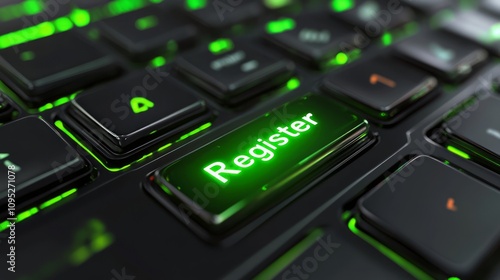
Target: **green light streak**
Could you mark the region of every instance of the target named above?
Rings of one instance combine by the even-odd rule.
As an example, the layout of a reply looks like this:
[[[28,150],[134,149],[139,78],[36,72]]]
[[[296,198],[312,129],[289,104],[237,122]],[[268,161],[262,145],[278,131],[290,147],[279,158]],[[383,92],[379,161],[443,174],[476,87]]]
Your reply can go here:
[[[24,2],[7,6],[0,8],[0,21],[6,22],[11,20],[25,16],[34,15],[42,12],[44,8],[44,4],[42,0],[25,0]]]
[[[348,223],[348,227],[354,234],[362,239],[398,265],[414,277],[420,280],[432,280],[433,278],[419,268],[408,261],[393,251],[370,236],[363,232],[359,230],[356,226],[356,218],[351,218]]]
[[[1,232],[8,228],[10,224],[10,222],[9,221],[5,221],[1,223],[0,224],[0,232]]]
[[[72,21],[77,27],[83,27],[89,24],[90,22],[90,15],[88,11],[80,9],[75,9],[70,13],[69,17]]]
[[[156,16],[152,15],[151,16],[147,16],[142,18],[137,19],[135,23],[135,27],[139,30],[144,30],[152,28],[158,25],[158,19]]]
[[[344,12],[348,10],[353,9],[355,6],[355,1],[353,0],[332,0],[331,3],[331,7],[333,11],[338,12]]]
[[[233,42],[229,39],[222,38],[212,42],[209,45],[209,51],[216,55],[232,50],[234,46]]]
[[[150,64],[154,67],[158,68],[164,66],[166,63],[166,59],[163,57],[159,56],[157,57],[153,59],[152,59]]]
[[[189,10],[196,10],[201,9],[207,6],[207,1],[205,0],[186,0],[185,5],[186,3],[186,8]]]
[[[69,95],[71,96],[62,97],[54,101],[55,102],[48,103],[38,108],[38,112],[41,112],[46,111],[51,109],[65,104],[69,102],[75,98],[81,91],[79,91]]]
[[[292,30],[295,28],[296,24],[294,20],[290,18],[281,18],[281,19],[273,21],[267,23],[266,29],[269,34],[274,34],[281,33],[287,31]]]
[[[447,150],[465,159],[469,160],[470,158],[470,156],[466,153],[455,147],[451,146],[447,146]]]
[[[42,210],[53,205],[67,197],[77,192],[77,189],[75,188],[64,193],[49,200],[43,203],[39,206],[40,210]]]
[[[17,215],[17,221],[15,222],[20,222],[38,213],[38,208],[36,207],[34,207]]]
[[[157,153],[161,152],[174,144],[169,143],[161,147],[155,152],[150,153],[133,162],[122,167],[117,168],[113,168],[109,167],[90,149],[65,127],[63,122],[59,120],[54,122],[54,125],[64,133],[71,139],[76,143],[83,149],[108,171],[113,172],[119,172],[129,168],[133,165],[153,156],[156,152]],[[212,123],[206,123],[198,128],[180,137],[175,143],[179,142],[204,130],[211,127]]]
[[[449,277],[448,280],[460,280],[460,278],[458,277]]]
[[[320,238],[324,235],[324,231],[321,229],[314,229],[312,232],[277,259],[255,277],[254,280],[260,280],[273,279],[281,273],[283,269],[290,265],[299,257],[312,246],[316,243],[318,238]]]

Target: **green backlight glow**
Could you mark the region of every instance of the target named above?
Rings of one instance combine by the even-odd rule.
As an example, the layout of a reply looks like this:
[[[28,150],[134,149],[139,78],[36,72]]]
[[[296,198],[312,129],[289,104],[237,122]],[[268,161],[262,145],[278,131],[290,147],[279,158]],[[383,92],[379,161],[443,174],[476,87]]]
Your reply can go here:
[[[266,29],[269,34],[275,34],[284,32],[289,30],[293,30],[295,28],[296,24],[294,20],[290,18],[282,18],[277,20],[273,21],[267,23]]]
[[[286,84],[286,89],[290,91],[295,89],[299,87],[300,85],[301,84],[299,79],[294,77],[295,78],[291,78]]]
[[[135,27],[139,30],[144,30],[152,28],[158,25],[158,19],[156,16],[152,15],[150,16],[149,16],[137,19],[135,23]]]
[[[500,38],[500,23],[499,23],[492,25],[490,29],[490,36],[492,40],[499,40]]]
[[[29,218],[36,214],[41,210],[42,210],[59,202],[73,194],[77,192],[77,191],[76,187],[72,189],[65,192],[60,195],[46,201],[39,205],[39,207],[33,207],[30,209],[25,211],[18,214],[16,218],[17,218],[16,223],[20,222]],[[5,221],[1,223],[0,224],[0,233],[9,227],[9,221]]]
[[[451,146],[447,146],[447,150],[465,159],[469,160],[470,158],[470,156],[466,153],[455,147]]]
[[[278,9],[284,7],[285,7],[293,3],[293,0],[264,0],[264,4],[267,8],[272,9]]]
[[[380,252],[398,265],[414,277],[420,280],[432,280],[433,278],[419,268],[408,261],[393,251],[370,236],[363,232],[359,230],[356,226],[356,218],[351,218],[348,223],[348,227],[352,233],[359,237],[372,246]]]
[[[233,42],[229,39],[222,38],[212,42],[209,45],[209,51],[216,55],[232,50],[234,46]]]
[[[80,9],[74,9],[70,14],[69,16],[70,18],[77,27],[82,27],[88,25],[90,22],[90,15],[88,11]]]
[[[336,55],[335,60],[337,65],[343,65],[347,63],[348,61],[348,57],[345,53],[341,52],[340,52]]]
[[[283,269],[290,265],[299,257],[316,243],[318,239],[324,235],[324,231],[321,229],[314,229],[312,232],[277,259],[255,277],[254,280],[260,280],[273,279],[281,273]]]
[[[8,21],[25,16],[34,15],[42,12],[44,8],[44,4],[42,0],[26,0],[20,3],[7,6],[0,8],[0,21]]]
[[[166,63],[166,59],[164,57],[160,56],[157,57],[151,60],[151,64],[152,66],[157,68],[165,65]]]
[[[448,280],[460,280],[460,278],[458,277],[449,277]]]
[[[82,228],[77,231],[74,240],[74,245],[68,256],[68,259],[73,265],[78,266],[82,264],[96,254],[109,247],[114,241],[114,237],[111,233],[106,230],[105,224],[101,221],[97,219],[92,219]]]
[[[207,4],[207,0],[186,0],[186,8],[189,10],[196,10],[204,8]]]
[[[75,98],[81,91],[79,91],[69,95],[71,96],[62,97],[53,102],[49,103],[46,104],[38,108],[38,112],[42,112],[65,104],[69,102]]]
[[[76,143],[90,155],[100,164],[107,170],[111,172],[119,172],[129,168],[134,164],[142,161],[147,158],[152,157],[155,153],[150,153],[131,163],[121,167],[117,168],[108,167],[98,156],[65,127],[63,122],[59,120],[54,122],[54,125],[64,133],[71,139]],[[213,124],[207,123],[194,130],[189,133],[182,136],[176,141],[176,143],[198,133],[208,128]],[[157,149],[156,154],[163,151],[174,144],[169,143]]]
[[[351,9],[355,7],[355,1],[353,0],[332,0],[331,3],[331,7],[333,11],[338,12],[343,12]]]
[[[35,57],[35,56],[34,52],[30,51],[25,51],[20,54],[21,60],[26,61],[30,61],[34,59]]]
[[[393,40],[393,36],[390,33],[386,32],[382,35],[381,39],[382,43],[384,46],[388,46],[392,44]]]

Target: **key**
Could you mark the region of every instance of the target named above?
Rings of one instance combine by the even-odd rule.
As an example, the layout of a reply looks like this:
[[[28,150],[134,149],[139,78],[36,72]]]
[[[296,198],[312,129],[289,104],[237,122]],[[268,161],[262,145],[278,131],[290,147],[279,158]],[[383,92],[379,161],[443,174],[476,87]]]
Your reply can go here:
[[[257,0],[235,1],[199,1],[185,0],[185,9],[188,11],[189,15],[202,25],[211,29],[226,29],[234,25],[244,23],[255,19],[264,14],[264,8],[261,2]]]
[[[207,118],[208,109],[206,103],[198,98],[189,90],[178,82],[167,73],[157,69],[149,69],[145,71],[140,71],[118,80],[84,92],[72,101],[69,113],[83,124],[86,129],[97,135],[99,140],[103,141],[108,148],[116,153],[125,153],[164,134],[170,135],[181,132],[186,132],[186,128],[191,128]]]
[[[403,0],[404,5],[406,5],[419,11],[423,13],[428,16],[433,15],[442,10],[447,8],[451,8],[454,4],[455,3],[451,0],[417,0],[419,1],[411,0]]]
[[[475,11],[460,12],[451,20],[444,23],[442,28],[460,36],[477,43],[491,52],[496,55],[500,55],[500,35],[499,31],[498,18],[496,18],[487,14],[473,10]]]
[[[42,105],[63,95],[68,95],[76,91],[100,81],[116,76],[120,69],[114,59],[100,50],[98,46],[75,33],[77,31],[68,31],[45,38],[29,42],[18,46],[0,50],[0,69],[11,78],[5,81],[30,105],[35,106]]]
[[[500,239],[500,226],[497,215],[500,210],[500,191],[447,165],[427,156],[419,156],[394,173],[387,179],[360,199],[358,203],[362,219],[418,255],[431,267],[435,267],[447,276],[459,277],[463,279],[476,279],[472,275],[495,249]]]
[[[368,141],[368,123],[327,97],[315,95],[309,95],[286,104],[236,129],[176,162],[160,170],[155,173],[156,183],[163,187],[159,191],[173,196],[180,201],[182,207],[192,212],[209,231],[220,232],[243,220],[249,218],[252,213],[269,208],[307,184],[302,180],[327,162],[338,162],[360,148],[359,144]],[[288,117],[277,117],[286,110]],[[270,132],[262,134],[264,130]]]
[[[197,28],[186,20],[181,17],[173,11],[165,11],[158,7],[151,6],[136,11],[124,14],[104,20],[100,24],[103,31],[103,36],[123,51],[130,57],[135,60],[146,60],[169,51],[172,51],[179,46],[184,47],[194,40],[197,35]]]
[[[479,101],[480,100],[476,100],[461,112],[456,115],[445,123],[443,128],[445,133],[449,138],[452,151],[455,147],[466,153],[461,155],[465,157],[473,157],[479,161],[497,170],[500,170],[500,119],[494,117],[500,109],[500,100],[496,97],[487,97]]]
[[[372,37],[377,37],[382,35],[384,31],[396,28],[409,22],[414,18],[414,14],[410,9],[404,8],[399,1],[381,0],[342,1],[331,1],[331,8],[334,16],[343,20],[350,24],[355,26],[363,32]]]
[[[47,191],[47,188],[53,188],[59,185],[86,174],[90,173],[90,167],[78,154],[75,150],[71,147],[43,121],[36,117],[27,117],[7,124],[0,127],[0,134],[3,136],[0,139],[0,169],[2,169],[0,178],[4,183],[0,184],[0,202],[4,203],[7,199],[8,194],[13,193],[8,187],[7,183],[8,179],[8,170],[15,172],[15,193],[16,198],[22,198]]]
[[[15,109],[13,107],[5,97],[4,95],[0,93],[0,122],[3,123],[12,120]]]
[[[301,15],[297,18],[284,18],[274,21],[268,23],[266,30],[268,34],[266,38],[279,46],[284,50],[296,55],[309,63],[322,68],[329,65],[339,52],[346,53],[353,50],[353,45],[358,45],[361,41],[357,33],[350,28],[344,23],[333,19],[325,13],[311,13]]]
[[[400,43],[396,47],[397,52],[404,58],[431,71],[437,75],[448,81],[459,81],[471,74],[474,68],[487,59],[488,53],[483,49],[475,44],[462,39],[454,35],[443,32],[432,32],[430,33],[420,34]]]
[[[346,102],[381,120],[387,120],[392,118],[403,112],[408,113],[406,109],[425,96],[429,95],[436,87],[438,83],[437,79],[414,67],[404,62],[392,57],[377,57],[343,69],[327,77],[324,82],[325,89]]]
[[[293,62],[275,57],[257,49],[247,43],[236,44],[227,39],[221,39],[211,43],[208,48],[198,49],[181,55],[176,61],[176,65],[180,72],[193,82],[224,102],[233,105],[241,102],[274,87],[284,84],[291,76],[295,68]]]

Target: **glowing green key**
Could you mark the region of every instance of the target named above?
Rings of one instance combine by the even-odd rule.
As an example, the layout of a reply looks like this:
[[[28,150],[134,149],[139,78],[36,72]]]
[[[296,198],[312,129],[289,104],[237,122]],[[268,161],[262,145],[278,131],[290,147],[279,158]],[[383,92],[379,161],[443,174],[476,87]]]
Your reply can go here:
[[[334,166],[360,148],[369,140],[368,123],[327,97],[316,95],[309,95],[279,107],[231,132],[163,169],[156,172],[156,182],[159,186],[156,190],[173,196],[181,209],[188,209],[197,215],[197,219],[206,225],[210,231],[220,232],[237,223],[241,222],[252,214],[268,209],[295,192],[308,186],[309,176],[319,175],[326,168]]]

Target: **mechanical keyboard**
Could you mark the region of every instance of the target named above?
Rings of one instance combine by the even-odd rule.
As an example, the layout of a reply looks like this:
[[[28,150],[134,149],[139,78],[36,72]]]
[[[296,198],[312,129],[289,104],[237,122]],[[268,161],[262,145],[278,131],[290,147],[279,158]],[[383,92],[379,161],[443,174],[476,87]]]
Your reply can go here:
[[[500,0],[139,0],[5,0],[0,3],[0,237],[0,279],[107,279],[118,280],[149,279],[438,279],[500,279],[500,122],[496,112],[500,109]]]

